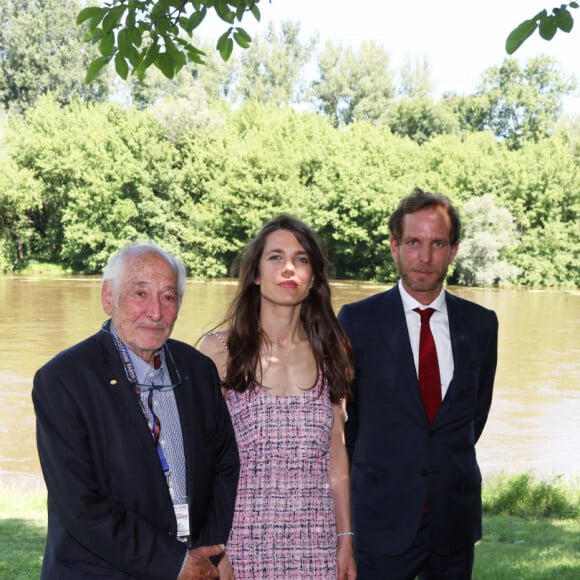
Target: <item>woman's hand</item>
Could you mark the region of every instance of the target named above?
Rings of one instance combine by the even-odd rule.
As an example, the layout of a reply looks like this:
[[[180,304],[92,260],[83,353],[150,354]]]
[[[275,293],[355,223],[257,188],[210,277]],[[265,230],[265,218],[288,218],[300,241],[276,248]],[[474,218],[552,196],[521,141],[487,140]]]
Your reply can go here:
[[[351,535],[346,535],[337,537],[338,544],[337,549],[337,565],[338,571],[337,580],[351,580],[356,579],[357,573],[353,550],[353,540]]]

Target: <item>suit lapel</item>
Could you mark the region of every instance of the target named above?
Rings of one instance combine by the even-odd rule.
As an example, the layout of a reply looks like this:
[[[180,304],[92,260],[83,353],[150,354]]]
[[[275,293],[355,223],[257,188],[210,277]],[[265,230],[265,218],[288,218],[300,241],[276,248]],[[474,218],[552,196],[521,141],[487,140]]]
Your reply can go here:
[[[385,322],[381,327],[384,353],[393,353],[393,358],[389,359],[384,355],[382,359],[387,367],[383,370],[390,375],[389,384],[408,385],[406,396],[421,415],[427,418],[420,392],[413,354],[411,347],[404,309],[398,286],[398,284],[384,294],[383,308],[380,315]]]
[[[118,408],[120,420],[124,421],[131,429],[134,434],[134,438],[145,454],[145,460],[153,465],[160,460],[150,432],[142,409],[139,402],[139,398],[128,380],[119,355],[109,334],[103,331],[99,335],[103,357],[103,373],[106,392],[112,402]],[[168,489],[162,469],[151,470],[152,476],[157,477],[165,489]]]
[[[446,414],[446,408],[451,408],[453,399],[457,396],[457,390],[459,387],[456,378],[462,374],[462,368],[468,359],[469,345],[469,321],[464,319],[459,301],[452,295],[445,291],[450,337],[454,368],[454,372],[440,410],[435,419],[435,422]]]

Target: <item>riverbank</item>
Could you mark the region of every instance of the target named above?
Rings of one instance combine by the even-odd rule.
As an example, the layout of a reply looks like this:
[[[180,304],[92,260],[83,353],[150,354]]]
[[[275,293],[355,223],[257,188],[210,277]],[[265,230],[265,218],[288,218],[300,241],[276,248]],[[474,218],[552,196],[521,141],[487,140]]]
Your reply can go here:
[[[580,480],[565,483],[558,477],[548,480],[539,479],[529,473],[513,475],[500,475],[485,483],[483,492],[484,508],[484,538],[477,544],[474,580],[545,580],[549,579],[570,580],[580,577]],[[39,577],[46,532],[46,490],[0,482],[0,544],[3,548],[0,558],[0,577],[15,580],[26,580]]]

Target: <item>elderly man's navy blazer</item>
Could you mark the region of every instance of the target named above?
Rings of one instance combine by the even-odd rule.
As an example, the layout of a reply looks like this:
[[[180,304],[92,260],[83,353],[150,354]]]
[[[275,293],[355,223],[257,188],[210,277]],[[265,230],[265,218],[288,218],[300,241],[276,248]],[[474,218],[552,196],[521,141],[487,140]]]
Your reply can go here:
[[[100,332],[58,355],[36,373],[32,394],[37,420],[37,441],[41,465],[48,490],[48,533],[42,575],[46,579],[80,579],[105,578],[176,579],[186,553],[186,545],[176,539],[176,521],[168,488],[155,446],[136,395],[129,383],[110,333]],[[169,339],[168,344],[183,381],[174,391],[182,427],[193,546],[226,543],[232,521],[239,466],[238,454],[229,414],[220,390],[217,372],[212,361],[185,343]]]
[[[437,553],[449,554],[475,543],[481,536],[481,475],[476,459],[475,445],[482,432],[490,409],[497,358],[497,318],[494,312],[445,292],[454,364],[453,378],[434,422],[429,424],[420,393],[400,292],[396,286],[388,291],[342,307],[338,317],[352,343],[356,364],[353,404],[349,405],[346,432],[351,467],[352,507],[357,549],[382,555],[398,555],[408,550],[417,533],[427,500],[432,542]]]

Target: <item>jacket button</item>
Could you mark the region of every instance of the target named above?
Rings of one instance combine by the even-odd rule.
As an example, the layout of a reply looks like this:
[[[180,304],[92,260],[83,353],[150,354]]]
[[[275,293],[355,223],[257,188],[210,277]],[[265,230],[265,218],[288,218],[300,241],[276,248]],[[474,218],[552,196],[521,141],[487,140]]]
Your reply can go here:
[[[422,468],[421,471],[421,475],[424,476],[428,476],[429,472],[430,471],[426,468]]]

